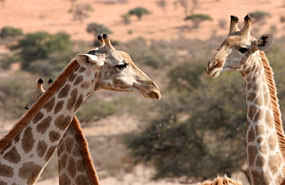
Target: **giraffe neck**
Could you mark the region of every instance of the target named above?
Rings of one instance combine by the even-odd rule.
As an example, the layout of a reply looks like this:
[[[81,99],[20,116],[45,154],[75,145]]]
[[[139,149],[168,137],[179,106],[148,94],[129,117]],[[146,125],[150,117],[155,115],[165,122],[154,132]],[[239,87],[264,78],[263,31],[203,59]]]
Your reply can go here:
[[[248,59],[251,64],[250,69],[244,76],[246,83],[246,94],[247,116],[247,129],[246,133],[247,149],[247,158],[251,180],[251,184],[258,185],[280,184],[284,178],[285,170],[284,172],[285,167],[283,163],[284,147],[284,138],[280,113],[272,70],[263,52],[255,52],[252,57]]]
[[[59,181],[59,185],[74,184],[95,185],[99,185],[99,181],[88,148],[87,142],[81,130],[80,124],[78,120],[75,116],[71,124],[68,128],[58,146],[57,152],[58,154],[58,159]]]
[[[54,83],[47,91],[32,107],[22,118],[16,125],[9,134],[0,141],[0,153],[0,183],[15,184],[33,184],[36,180],[47,163],[62,137],[76,112],[80,106],[94,90],[94,78],[96,71],[86,70],[78,65],[77,61],[73,61],[69,66],[73,66],[72,69],[67,76],[66,80],[60,84],[58,84],[58,79]],[[34,114],[34,110],[38,110]],[[58,78],[62,77],[61,74]],[[67,69],[63,72],[64,74]]]

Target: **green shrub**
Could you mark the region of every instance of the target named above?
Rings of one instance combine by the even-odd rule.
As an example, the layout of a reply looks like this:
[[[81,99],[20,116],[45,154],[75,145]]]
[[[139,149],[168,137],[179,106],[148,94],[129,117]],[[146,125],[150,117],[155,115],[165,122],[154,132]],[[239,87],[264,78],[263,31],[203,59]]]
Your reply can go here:
[[[129,11],[130,16],[131,15],[135,15],[140,21],[142,17],[144,15],[146,15],[151,13],[151,12],[145,8],[143,7],[139,7],[135,8]]]
[[[4,39],[8,37],[12,37],[19,36],[23,35],[23,34],[22,30],[18,28],[15,28],[8,26],[4,27],[3,27],[0,32],[0,37]]]
[[[12,50],[16,50],[20,53],[19,54],[22,64],[22,68],[25,70],[29,70],[30,65],[35,61],[40,60],[44,60],[48,59],[51,55],[53,55],[57,53],[61,55],[66,55],[66,53],[70,53],[72,48],[72,43],[68,34],[64,33],[50,34],[46,32],[38,32],[34,33],[30,33],[28,34],[15,45],[16,46],[11,47]]]
[[[265,18],[270,16],[270,13],[262,11],[256,11],[249,13],[249,16],[253,18],[256,22],[263,20]]]
[[[114,105],[113,102],[107,102],[102,100],[98,100],[95,102],[89,102],[85,103],[82,107],[78,112],[78,116],[80,120],[88,121],[92,121],[94,119],[101,119],[113,114],[117,111],[117,106]]]
[[[6,78],[1,80],[0,83],[0,95],[1,109],[5,110],[5,115],[2,116],[6,118],[7,119],[13,119],[18,118],[26,111],[24,108],[26,104],[31,96],[30,91],[28,87],[28,80],[23,78],[22,76],[13,76],[13,78]]]
[[[188,21],[188,20],[193,22],[193,28],[198,28],[200,23],[204,21],[212,21],[212,19],[209,15],[201,14],[193,14],[189,16],[187,16],[183,19],[186,21]]]
[[[113,33],[110,29],[106,27],[102,24],[100,24],[93,22],[95,23],[92,23],[88,24],[87,28],[87,32],[89,33],[93,33],[96,37],[96,35],[105,33],[107,34],[111,34]]]
[[[122,18],[124,23],[126,24],[130,24],[131,23],[130,16],[132,16],[128,13],[124,14],[120,17]]]
[[[206,21],[207,20],[212,21],[212,19],[209,15],[201,14],[193,14],[189,16],[187,16],[183,19],[186,20],[191,20],[202,21]]]

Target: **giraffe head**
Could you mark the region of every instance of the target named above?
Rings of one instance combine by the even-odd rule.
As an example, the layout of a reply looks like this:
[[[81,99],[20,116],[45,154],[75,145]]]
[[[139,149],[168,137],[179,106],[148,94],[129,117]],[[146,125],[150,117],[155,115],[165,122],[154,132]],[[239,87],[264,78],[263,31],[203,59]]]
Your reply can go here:
[[[255,56],[258,51],[265,51],[269,49],[272,43],[273,37],[271,34],[267,34],[263,35],[258,39],[250,34],[251,22],[251,18],[247,15],[244,19],[244,24],[243,28],[239,29],[238,26],[238,18],[232,15],[231,17],[230,27],[228,37],[224,41],[213,58],[209,61],[205,72],[206,76],[214,78],[218,77],[222,71],[231,71],[235,70],[237,71],[246,72],[253,65],[250,59]]]
[[[26,104],[25,109],[29,109],[38,99],[45,91],[45,89],[43,87],[43,83],[44,83],[42,79],[40,78],[37,82],[37,87],[35,93],[34,91],[34,95],[33,95],[31,100]],[[52,83],[52,79],[49,79],[48,84],[50,85]]]
[[[117,50],[113,47],[109,38],[107,34],[103,34],[102,36],[100,35],[97,37],[101,45],[100,47],[90,51],[86,54],[80,54],[76,56],[78,63],[83,67],[87,69],[99,71],[97,78],[95,80],[95,90],[102,89],[112,90],[119,91],[135,91],[140,93],[146,97],[160,99],[161,95],[158,87],[146,74],[135,65],[131,58],[126,52]]]

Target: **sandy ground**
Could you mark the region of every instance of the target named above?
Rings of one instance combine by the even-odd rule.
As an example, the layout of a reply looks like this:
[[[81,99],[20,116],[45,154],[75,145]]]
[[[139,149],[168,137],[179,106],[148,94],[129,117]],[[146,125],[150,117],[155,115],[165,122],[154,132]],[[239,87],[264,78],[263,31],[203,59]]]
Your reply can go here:
[[[183,21],[185,15],[184,10],[180,5],[174,6],[176,0],[167,0],[167,4],[165,12],[156,5],[156,1],[152,0],[129,0],[125,3],[116,3],[116,0],[111,1],[103,0],[77,0],[75,4],[87,3],[91,6],[93,10],[87,14],[90,16],[81,23],[78,21],[73,21],[73,16],[69,11],[71,4],[69,0],[48,0],[7,0],[0,10],[0,28],[7,25],[21,28],[26,32],[32,32],[40,30],[44,30],[52,33],[64,31],[72,35],[72,38],[76,40],[84,40],[89,41],[93,39],[93,35],[86,33],[86,28],[88,23],[94,22],[106,25],[114,32],[111,38],[122,41],[141,36],[150,39],[170,39],[178,37],[182,35],[193,38],[208,39],[213,33],[222,34],[226,34],[228,30],[229,18],[230,14],[239,16],[241,20],[247,13],[258,10],[268,12],[272,15],[267,20],[266,26],[259,25],[259,29],[263,32],[268,32],[271,26],[275,26],[278,31],[284,30],[284,23],[280,23],[280,16],[285,16],[285,11],[284,0],[204,0],[199,0],[199,4],[193,13],[202,13],[210,15],[214,21],[205,22],[197,29],[186,30],[182,31],[181,28],[187,25],[191,27],[191,23]],[[124,24],[121,16],[137,6],[142,6],[151,11],[151,14],[143,17],[141,21],[134,17],[131,18],[131,24]],[[225,29],[221,29],[218,22],[225,21]],[[191,0],[189,0],[189,7],[191,7]],[[278,37],[283,33],[279,32]]]

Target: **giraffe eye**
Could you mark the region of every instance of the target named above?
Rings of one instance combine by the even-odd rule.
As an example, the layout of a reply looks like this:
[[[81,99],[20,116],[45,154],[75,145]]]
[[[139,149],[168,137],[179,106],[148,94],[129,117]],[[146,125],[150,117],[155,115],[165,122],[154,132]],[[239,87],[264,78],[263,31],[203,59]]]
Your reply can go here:
[[[243,47],[239,48],[239,51],[242,53],[246,53],[248,50],[248,48],[244,48]]]
[[[126,63],[120,65],[116,65],[116,68],[120,69],[121,70],[122,70],[126,68],[128,64]]]

